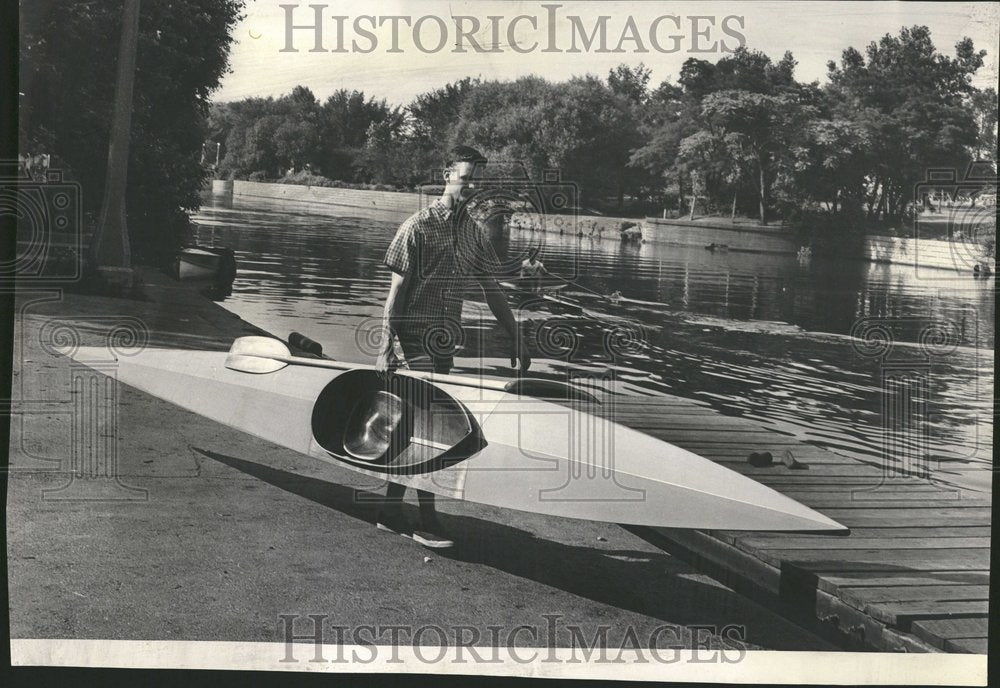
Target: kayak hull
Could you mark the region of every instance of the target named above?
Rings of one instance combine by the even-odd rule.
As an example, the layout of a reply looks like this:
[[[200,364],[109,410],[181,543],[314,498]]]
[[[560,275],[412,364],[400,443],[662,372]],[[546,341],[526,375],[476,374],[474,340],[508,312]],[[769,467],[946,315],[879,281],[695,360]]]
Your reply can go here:
[[[446,497],[542,514],[628,524],[678,528],[780,531],[847,531],[835,521],[765,486],[702,457],[604,418],[591,400],[559,403],[498,390],[433,382],[389,386],[370,370],[336,370],[292,365],[269,374],[249,374],[225,368],[226,353],[163,349],[121,350],[114,373],[121,382],[210,419],[331,464]],[[68,353],[77,361],[107,371],[108,349],[83,347]]]

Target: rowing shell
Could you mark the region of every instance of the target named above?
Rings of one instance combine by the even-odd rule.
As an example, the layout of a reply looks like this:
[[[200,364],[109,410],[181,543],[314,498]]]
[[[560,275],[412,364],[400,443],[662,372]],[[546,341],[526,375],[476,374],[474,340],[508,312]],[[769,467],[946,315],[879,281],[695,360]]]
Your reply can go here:
[[[524,282],[503,281],[498,283],[510,292],[516,299],[519,307],[525,307],[529,305],[545,302],[554,304],[571,311],[582,312],[583,308],[579,303],[547,292],[555,290],[544,288],[540,291],[535,291],[526,287]],[[563,284],[560,288],[567,286]]]
[[[227,353],[149,348],[121,351],[113,373],[119,381],[215,421],[326,462],[450,498],[544,514],[617,523],[678,528],[781,531],[847,531],[839,523],[771,489],[711,461],[597,415],[594,402],[582,398],[567,404],[526,396],[496,387],[443,383],[402,373],[384,380],[370,369],[339,370],[295,364],[267,374],[251,374],[226,368]],[[83,347],[65,352],[80,363],[108,372],[108,349]]]

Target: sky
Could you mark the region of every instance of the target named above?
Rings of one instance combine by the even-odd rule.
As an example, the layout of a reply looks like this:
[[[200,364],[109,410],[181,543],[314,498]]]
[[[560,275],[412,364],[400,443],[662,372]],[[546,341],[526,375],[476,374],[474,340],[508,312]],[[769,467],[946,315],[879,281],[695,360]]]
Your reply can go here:
[[[418,94],[468,76],[508,80],[532,73],[556,81],[588,73],[604,77],[615,65],[643,63],[652,70],[651,85],[676,78],[684,61],[691,56],[715,62],[727,53],[719,51],[695,52],[691,49],[737,44],[736,34],[743,34],[747,47],[761,51],[777,61],[788,49],[798,62],[796,77],[801,81],[825,80],[827,61],[838,60],[844,48],[852,46],[860,50],[887,33],[897,34],[901,26],[928,25],[937,50],[953,56],[955,43],[965,36],[972,38],[977,49],[987,49],[986,63],[973,81],[980,88],[997,85],[997,44],[1000,39],[1000,4],[985,2],[678,2],[633,0],[628,2],[545,0],[534,2],[510,0],[248,0],[245,19],[237,26],[230,61],[232,70],[212,99],[221,102],[253,96],[278,96],[298,85],[308,86],[321,101],[339,88],[356,89],[395,105],[406,105]],[[566,52],[572,37],[569,16],[576,16],[589,34],[601,15],[607,15],[608,49],[615,48],[632,19],[646,53],[636,52],[637,41],[624,41],[621,53]],[[360,15],[408,16],[414,25],[423,16],[418,36],[426,52],[417,49],[411,28],[398,19],[398,52],[392,52],[392,19],[373,31],[378,44],[368,54],[353,50],[353,40],[362,51],[373,43],[353,29],[356,19],[366,31],[373,27]],[[470,46],[465,54],[452,52],[456,42],[455,15],[473,16],[480,21],[480,30],[471,34],[481,46],[490,47],[494,23],[499,29],[499,53],[476,53]],[[286,12],[280,5],[295,5],[292,15],[294,25],[312,25],[316,4],[323,4],[323,45],[327,52],[314,52],[314,31],[294,30],[291,45],[298,52],[286,52]],[[513,24],[514,47],[527,48],[537,41],[539,48],[522,54],[514,51],[508,40],[508,28],[518,14],[536,17],[537,30],[525,19]],[[667,54],[654,50],[649,38],[651,26],[662,48],[671,48],[670,34],[683,36],[678,51]],[[343,17],[343,52],[328,52],[338,45],[336,14]],[[555,45],[564,52],[542,52],[549,39],[549,25],[555,28]],[[449,31],[444,49],[434,52],[442,25]],[[662,14],[680,17],[680,30],[669,19],[653,24]],[[722,30],[725,16],[743,17],[727,20],[731,32]],[[693,24],[708,35],[695,38]],[[472,20],[463,20],[463,26],[470,29]],[[560,6],[547,11],[544,4]],[[557,21],[547,22],[553,11]]]

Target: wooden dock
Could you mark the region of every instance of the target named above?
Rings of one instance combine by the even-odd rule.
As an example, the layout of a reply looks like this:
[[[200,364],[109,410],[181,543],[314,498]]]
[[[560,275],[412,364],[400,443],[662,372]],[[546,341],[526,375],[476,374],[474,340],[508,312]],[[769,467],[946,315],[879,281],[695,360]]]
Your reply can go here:
[[[622,423],[711,459],[771,487],[851,528],[849,536],[824,536],[813,534],[776,534],[637,528],[629,529],[691,563],[735,589],[774,608],[795,621],[848,646],[883,651],[905,651],[987,653],[991,506],[990,496],[936,485],[921,478],[886,476],[883,469],[809,445],[741,418],[723,415],[697,402],[677,397],[656,398],[616,397],[607,412]],[[772,452],[774,465],[756,468],[746,461],[750,452]],[[787,450],[806,468],[789,468],[780,461]]]

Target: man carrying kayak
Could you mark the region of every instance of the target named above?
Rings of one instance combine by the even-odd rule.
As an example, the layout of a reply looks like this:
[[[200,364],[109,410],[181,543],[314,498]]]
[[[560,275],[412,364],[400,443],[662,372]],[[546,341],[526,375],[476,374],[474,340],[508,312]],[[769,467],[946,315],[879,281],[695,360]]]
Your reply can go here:
[[[507,333],[511,344],[511,365],[518,359],[524,372],[532,362],[521,340],[518,325],[504,295],[491,273],[499,264],[485,233],[469,212],[468,200],[474,193],[474,176],[487,161],[482,154],[469,146],[458,146],[451,150],[451,160],[444,172],[445,187],[441,197],[406,220],[397,231],[385,255],[384,263],[393,273],[384,309],[382,348],[376,362],[376,370],[387,376],[398,363],[394,351],[394,339],[398,340],[408,368],[446,374],[451,370],[456,346],[461,340],[461,316],[464,290],[474,281],[482,289],[491,312]],[[421,523],[415,529],[407,523],[401,509],[406,486],[389,482],[377,519],[377,528],[410,537],[428,547],[450,547],[454,543],[444,535],[437,519],[433,493],[417,490]]]

